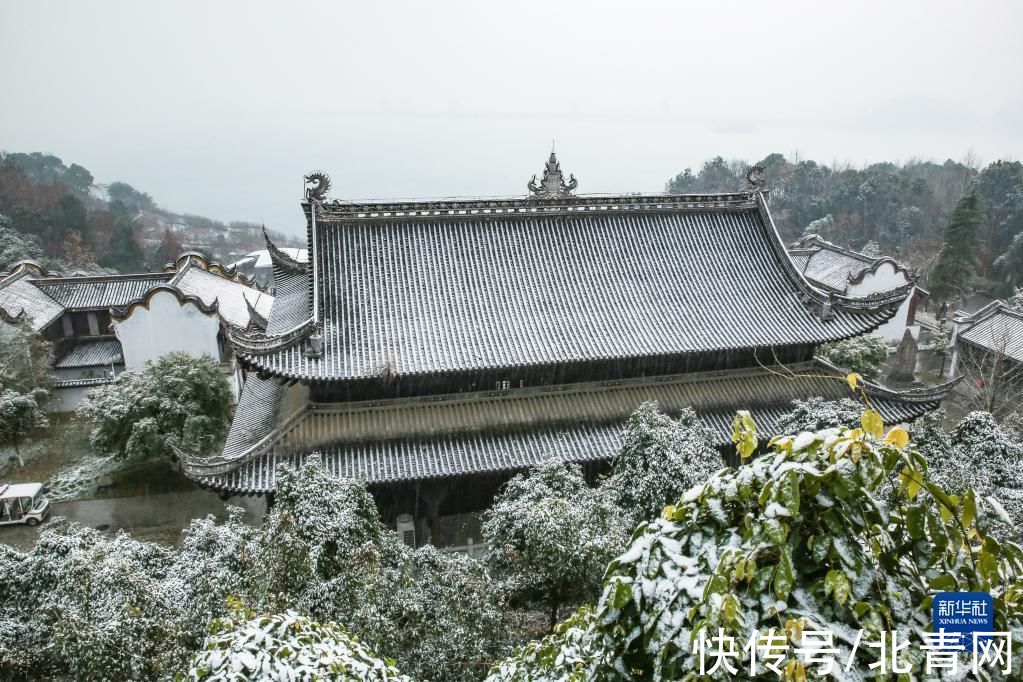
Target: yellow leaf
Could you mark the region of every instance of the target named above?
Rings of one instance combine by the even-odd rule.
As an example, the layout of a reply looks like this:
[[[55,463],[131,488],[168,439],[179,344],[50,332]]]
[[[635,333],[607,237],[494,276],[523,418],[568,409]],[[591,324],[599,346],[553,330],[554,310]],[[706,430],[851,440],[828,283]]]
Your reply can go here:
[[[860,374],[856,373],[849,373],[846,377],[847,382],[849,386],[852,391],[856,391],[858,383],[858,381],[862,378]]]
[[[918,473],[906,468],[899,474],[902,480],[901,484],[907,495],[910,500],[914,500],[921,489],[921,484],[918,478]]]
[[[666,520],[671,520],[675,512],[675,505],[666,505],[662,511],[662,518]]]
[[[861,417],[861,424],[865,432],[875,438],[880,438],[883,433],[883,429],[884,425],[883,420],[879,413],[872,409],[869,409],[864,411]]]
[[[907,432],[900,427],[893,427],[888,433],[884,440],[885,443],[891,444],[901,449],[905,448],[909,441],[909,436]]]

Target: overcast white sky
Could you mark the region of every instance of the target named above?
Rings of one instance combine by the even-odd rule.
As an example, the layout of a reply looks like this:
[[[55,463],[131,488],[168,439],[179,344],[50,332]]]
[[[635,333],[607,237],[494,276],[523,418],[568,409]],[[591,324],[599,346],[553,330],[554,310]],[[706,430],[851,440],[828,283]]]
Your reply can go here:
[[[970,148],[984,161],[1023,156],[1022,2],[593,2],[272,2],[52,2],[4,0],[0,5],[0,150],[50,152],[91,169],[99,182],[123,180],[153,195],[164,207],[218,218],[263,221],[273,228],[295,233],[305,228],[299,207],[302,173],[321,168],[333,177],[332,196],[341,199],[523,194],[530,175],[540,172],[553,138],[564,170],[578,176],[580,192],[660,191],[668,177],[717,154],[754,160],[774,151],[832,162],[961,158]]]

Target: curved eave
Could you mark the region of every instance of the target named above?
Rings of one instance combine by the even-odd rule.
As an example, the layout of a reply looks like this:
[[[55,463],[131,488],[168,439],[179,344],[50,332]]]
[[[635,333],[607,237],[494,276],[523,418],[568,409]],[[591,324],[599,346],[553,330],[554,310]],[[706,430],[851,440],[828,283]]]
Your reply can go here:
[[[688,405],[694,408],[711,432],[715,446],[730,447],[730,423],[736,409],[750,409],[765,438],[778,434],[777,423],[791,409],[790,400],[819,394],[830,400],[854,396],[844,382],[844,372],[823,361],[790,366],[721,373],[713,372],[565,386],[565,391],[540,388],[348,403],[309,403],[271,418],[282,389],[275,381],[254,382],[238,407],[246,420],[232,427],[232,433],[251,438],[233,441],[220,457],[184,459],[186,474],[206,486],[229,493],[259,493],[272,491],[277,465],[299,462],[307,453],[322,452],[334,475],[357,477],[369,483],[395,483],[463,475],[490,474],[522,469],[550,457],[572,458],[575,462],[605,460],[614,452],[625,418],[641,402],[655,398],[672,414]],[[896,391],[867,381],[862,384],[870,403],[888,423],[909,422],[937,407],[958,379],[934,387]],[[305,441],[310,433],[322,440]]]
[[[264,225],[263,230],[263,234],[266,246],[271,259],[272,265],[276,279],[278,272],[302,273],[306,271],[308,264],[293,258],[278,247],[271,239]],[[310,261],[312,256],[310,251]]]
[[[860,383],[868,397],[899,401],[904,403],[925,404],[939,403],[944,400],[955,386],[963,380],[964,375],[960,374],[945,382],[932,386],[924,386],[902,389],[889,388],[868,380],[861,380]],[[814,362],[819,366],[838,375],[845,374],[844,370],[820,357],[815,357]]]

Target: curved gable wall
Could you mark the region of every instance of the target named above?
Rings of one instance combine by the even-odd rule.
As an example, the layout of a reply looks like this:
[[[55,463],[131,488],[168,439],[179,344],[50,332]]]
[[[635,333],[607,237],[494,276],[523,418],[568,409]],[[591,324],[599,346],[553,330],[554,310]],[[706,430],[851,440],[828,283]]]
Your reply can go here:
[[[179,351],[198,357],[207,354],[220,362],[220,352],[217,339],[221,324],[215,313],[206,313],[190,302],[181,303],[175,295],[168,291],[156,291],[150,295],[148,306],[140,305],[135,307],[126,319],[113,319],[114,331],[122,345],[126,368],[140,368],[146,361],[154,360],[167,353]]]

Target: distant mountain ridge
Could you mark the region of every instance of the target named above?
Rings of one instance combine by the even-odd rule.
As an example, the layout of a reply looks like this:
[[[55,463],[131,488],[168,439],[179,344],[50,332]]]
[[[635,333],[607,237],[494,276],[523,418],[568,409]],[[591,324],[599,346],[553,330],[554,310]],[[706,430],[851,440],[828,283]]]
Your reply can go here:
[[[13,262],[26,258],[39,259],[55,270],[94,272],[157,270],[185,250],[194,250],[221,262],[231,262],[264,247],[262,225],[243,221],[223,222],[192,214],[176,212],[159,206],[151,196],[124,182],[97,183],[89,170],[76,163],[66,164],[57,156],[41,153],[0,153],[0,269],[6,269]],[[305,246],[299,240],[272,230],[271,237],[281,246]]]

